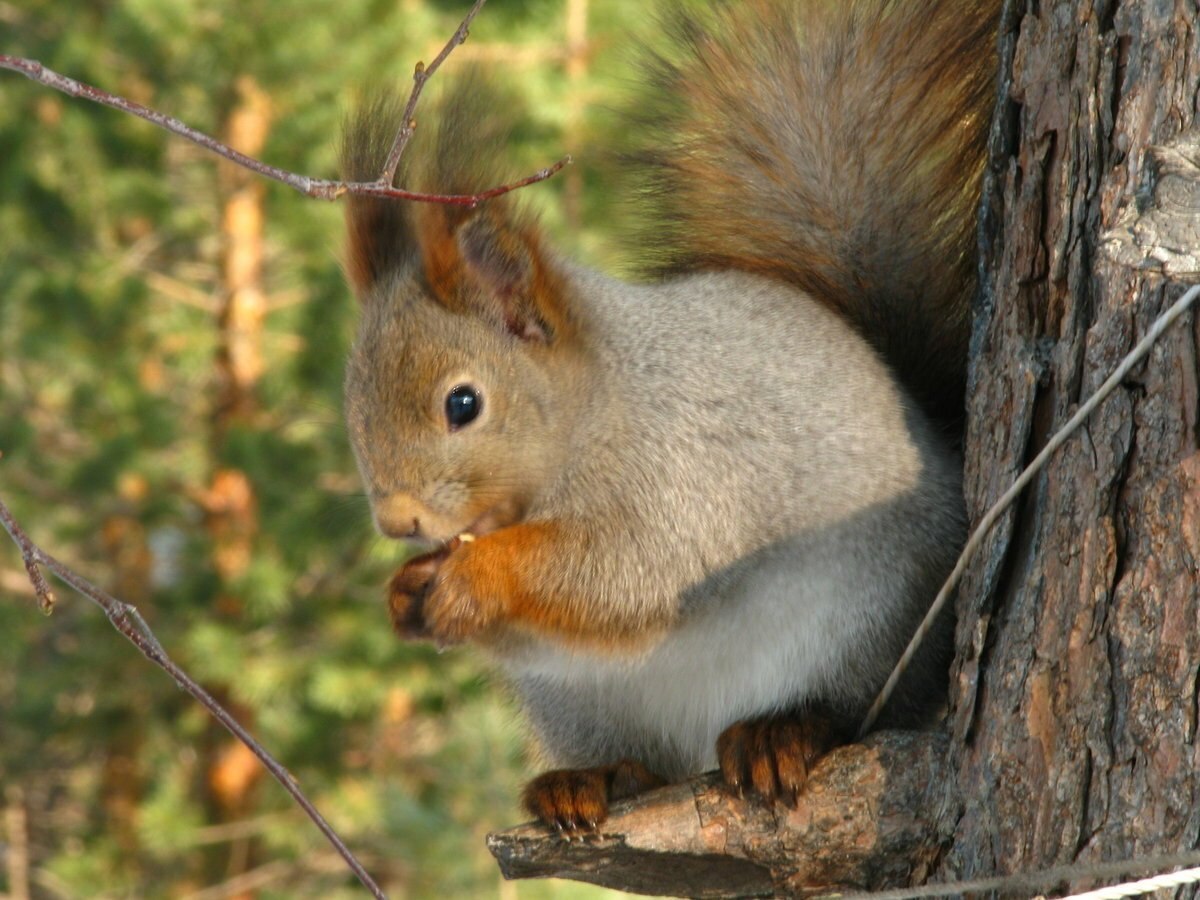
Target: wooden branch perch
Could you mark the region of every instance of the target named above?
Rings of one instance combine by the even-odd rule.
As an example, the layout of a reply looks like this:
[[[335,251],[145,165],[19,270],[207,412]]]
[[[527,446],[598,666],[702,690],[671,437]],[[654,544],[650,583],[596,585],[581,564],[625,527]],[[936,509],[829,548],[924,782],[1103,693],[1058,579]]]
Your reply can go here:
[[[944,780],[945,737],[931,733],[883,732],[831,753],[819,763],[795,808],[770,807],[753,798],[738,799],[713,774],[615,804],[599,835],[569,841],[540,825],[528,824],[488,837],[488,845],[506,878],[559,877],[639,893],[705,898],[783,895],[805,897],[906,885],[923,880],[946,836],[939,835],[937,821]]]

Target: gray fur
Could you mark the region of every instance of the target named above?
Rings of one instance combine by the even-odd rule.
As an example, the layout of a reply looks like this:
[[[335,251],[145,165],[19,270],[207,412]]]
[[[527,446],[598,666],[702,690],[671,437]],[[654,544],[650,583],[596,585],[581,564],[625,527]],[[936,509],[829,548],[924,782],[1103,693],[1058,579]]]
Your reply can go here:
[[[568,297],[583,332],[597,337],[577,364],[432,303],[412,283],[393,279],[367,307],[348,373],[347,402],[351,436],[376,508],[400,490],[449,515],[448,534],[463,526],[472,514],[453,515],[476,483],[524,484],[527,520],[572,522],[578,539],[545,575],[552,587],[587,604],[595,620],[624,622],[643,638],[626,651],[592,650],[523,634],[490,647],[513,680],[552,759],[568,765],[596,765],[629,756],[672,778],[711,767],[717,734],[738,720],[823,702],[850,719],[861,714],[878,690],[952,562],[964,530],[957,460],[865,340],[834,314],[795,288],[738,272],[698,275],[655,286],[629,286],[582,269],[563,268]],[[477,435],[431,436],[441,389],[462,374],[485,385],[494,417]],[[909,691],[917,710],[936,694],[936,647],[925,677]]]
[[[562,560],[564,583],[592,580],[604,603],[639,608],[660,604],[678,617],[677,625],[646,647],[622,657],[538,641],[500,655],[554,761],[577,767],[633,757],[671,779],[712,767],[719,731],[740,720],[822,701],[850,718],[862,714],[891,669],[957,553],[964,529],[958,462],[862,338],[827,310],[793,289],[757,277],[734,274],[695,276],[652,288],[633,288],[577,271],[578,297],[585,298],[597,332],[611,336],[602,352],[600,396],[621,398],[597,416],[594,410],[578,424],[572,461],[549,494],[530,513],[535,517],[587,517],[603,529],[589,558]],[[909,684],[914,709],[936,696],[938,647],[933,648],[921,684]]]

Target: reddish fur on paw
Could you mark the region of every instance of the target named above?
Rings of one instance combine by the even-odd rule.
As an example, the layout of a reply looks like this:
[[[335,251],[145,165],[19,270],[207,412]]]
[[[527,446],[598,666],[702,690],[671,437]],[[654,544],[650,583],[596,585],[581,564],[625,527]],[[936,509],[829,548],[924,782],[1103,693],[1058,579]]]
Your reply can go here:
[[[525,808],[544,823],[562,832],[593,830],[607,817],[609,800],[606,774],[603,768],[576,770],[556,770],[541,774],[526,786],[522,799]]]
[[[440,568],[430,588],[424,612],[427,627],[431,636],[441,645],[457,644],[482,635],[503,619],[506,605],[504,591],[497,587],[478,582],[477,572],[482,554],[476,549],[491,538],[486,537],[457,546]]]
[[[522,801],[526,810],[549,826],[569,835],[594,831],[608,817],[609,802],[627,798],[665,784],[665,780],[635,761],[624,760],[616,764],[586,769],[553,770],[542,774],[529,783],[523,792]]]
[[[609,607],[563,592],[555,579],[563,560],[579,552],[581,537],[560,521],[537,521],[499,527],[465,543],[456,539],[447,544],[432,580],[424,588],[420,609],[424,636],[446,645],[475,640],[485,643],[502,638],[510,630],[520,633],[550,636],[555,642],[603,649],[641,646],[656,636],[663,620],[611,616]],[[405,583],[401,580],[395,606],[399,629],[404,626],[411,603],[404,595]],[[512,513],[506,509],[500,521]]]
[[[606,624],[602,618],[588,615],[588,606],[575,598],[554,592],[546,579],[546,573],[555,571],[558,561],[571,550],[569,541],[564,543],[561,524],[549,521],[511,525],[484,535],[452,552],[440,569],[430,589],[425,608],[426,621],[434,639],[446,644],[475,639],[486,640],[500,629],[511,627],[524,631],[551,635],[560,640],[591,636]]]
[[[796,714],[747,720],[736,723],[722,732],[717,741],[717,754],[724,781],[740,793],[748,787],[770,802],[780,799],[793,806],[817,761],[828,752],[849,740],[849,729],[825,708],[814,708]]]

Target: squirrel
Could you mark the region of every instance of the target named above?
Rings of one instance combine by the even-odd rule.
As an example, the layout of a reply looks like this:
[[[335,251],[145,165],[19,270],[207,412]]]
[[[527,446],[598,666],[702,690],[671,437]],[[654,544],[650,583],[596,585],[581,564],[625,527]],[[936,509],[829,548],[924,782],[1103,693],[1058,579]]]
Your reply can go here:
[[[653,278],[627,284],[567,260],[550,249],[534,218],[505,196],[471,209],[355,196],[348,202],[345,270],[362,315],[344,377],[347,428],[379,532],[424,548],[389,583],[389,610],[400,636],[482,646],[506,673],[555,768],[530,782],[522,798],[530,813],[569,833],[597,829],[615,800],[716,767],[731,788],[792,804],[819,757],[850,738],[950,570],[966,534],[959,448],[974,267],[974,232],[994,83],[995,0],[758,0],[671,12],[672,50],[651,58],[653,93],[629,128],[643,145],[634,154],[648,174],[642,213]],[[504,103],[477,77],[453,91],[426,150],[413,149],[397,183],[465,193],[486,186],[504,137],[493,115]],[[935,715],[946,685],[950,624],[944,623],[902,680],[884,722],[912,726]],[[395,97],[369,103],[348,121],[341,150],[345,178],[370,181],[387,155],[400,108]]]

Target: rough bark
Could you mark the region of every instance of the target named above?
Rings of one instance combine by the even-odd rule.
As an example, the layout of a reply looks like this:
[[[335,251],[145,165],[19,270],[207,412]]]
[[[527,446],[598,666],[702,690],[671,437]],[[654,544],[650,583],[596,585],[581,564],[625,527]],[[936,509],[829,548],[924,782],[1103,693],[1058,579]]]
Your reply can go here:
[[[952,880],[1191,850],[1200,838],[1200,451],[1199,329],[1194,315],[1166,335],[1143,366],[1108,399],[999,525],[959,591],[957,648],[945,758],[920,743],[922,753],[877,756],[873,777],[860,777],[867,760],[851,751],[833,753],[821,775],[849,789],[819,794],[803,803],[831,801],[830,812],[874,811],[845,829],[820,828],[809,814],[757,820],[750,807],[727,800],[715,822],[752,839],[708,843],[699,798],[723,796],[704,782],[655,794],[614,818],[598,841],[572,846],[525,827],[491,839],[506,874],[573,877],[630,889],[702,895],[690,887],[713,855],[766,867],[773,892],[792,894]],[[965,481],[969,508],[977,519],[1051,435],[1104,379],[1187,282],[1196,280],[1200,250],[1200,131],[1194,130],[1200,84],[1200,17],[1196,4],[1175,0],[1009,1],[1000,43],[1001,86],[980,235],[984,275],[973,343]],[[884,797],[909,780],[936,786],[908,809],[915,832],[891,844],[874,840]],[[746,869],[745,884],[703,896],[745,896],[762,885],[762,874]],[[816,860],[834,858],[847,864],[816,880],[804,874]],[[681,868],[691,881],[654,881]],[[890,737],[876,736],[866,747],[892,746]]]
[[[1197,577],[1200,456],[1197,452],[1197,333],[1194,317],[1167,334],[1138,373],[1102,405],[1079,436],[1067,444],[994,536],[990,553],[961,589],[950,768],[958,773],[952,844],[944,860],[944,874],[973,876],[1192,849],[1199,829],[1196,711],[1200,639]],[[1161,269],[1105,241],[1105,231],[1179,236],[1155,223],[1153,199],[1172,207],[1180,184],[1156,192],[1152,145],[1167,145],[1193,126],[1200,73],[1197,8],[1181,2],[1055,2],[1029,5],[1004,64],[1012,83],[994,135],[992,181],[982,233],[987,292],[976,320],[966,482],[969,506],[977,516],[1010,482],[1022,464],[1100,383],[1181,288],[1162,279]]]

